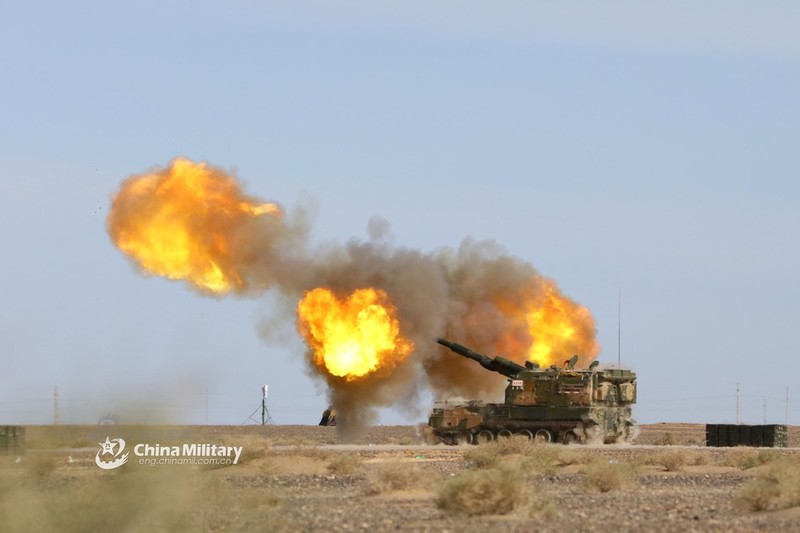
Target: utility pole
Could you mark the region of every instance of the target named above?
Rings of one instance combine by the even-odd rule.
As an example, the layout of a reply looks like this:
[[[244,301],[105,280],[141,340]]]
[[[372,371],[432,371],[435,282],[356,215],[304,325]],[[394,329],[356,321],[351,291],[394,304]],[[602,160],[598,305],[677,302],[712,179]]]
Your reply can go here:
[[[205,425],[208,425],[208,419],[209,405],[208,388],[206,392],[205,412]]]
[[[767,422],[767,400],[765,397],[763,400],[763,422],[765,426]]]
[[[58,387],[55,385],[53,394],[54,410],[54,425],[60,425],[60,405],[59,400]]]
[[[740,409],[740,385],[737,381],[736,388],[736,424],[738,425],[740,422],[740,415],[739,417]]]
[[[785,425],[789,426],[789,390],[787,386],[786,390],[785,403]]]

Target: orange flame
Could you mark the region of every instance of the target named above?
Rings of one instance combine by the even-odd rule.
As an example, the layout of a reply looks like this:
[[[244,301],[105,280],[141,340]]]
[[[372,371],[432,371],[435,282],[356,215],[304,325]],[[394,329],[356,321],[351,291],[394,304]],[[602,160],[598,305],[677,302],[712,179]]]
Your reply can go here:
[[[203,163],[197,163],[178,157],[165,169],[148,174],[128,178],[114,198],[108,220],[109,234],[119,249],[136,260],[144,271],[173,279],[187,280],[203,291],[219,294],[244,287],[242,277],[232,256],[233,240],[238,231],[263,215],[281,216],[281,209],[275,204],[259,202],[243,194],[236,180],[220,170]]]
[[[318,288],[305,294],[298,305],[298,328],[313,350],[314,363],[321,369],[334,376],[342,377],[350,382],[382,370],[392,370],[413,351],[413,343],[401,336],[395,308],[390,303],[384,291],[372,288],[358,289],[344,299],[339,299],[330,289]]]
[[[504,338],[502,343],[516,347],[515,353],[523,353],[527,359],[540,365],[547,367],[554,364],[560,366],[574,354],[579,355],[579,366],[586,365],[598,355],[600,348],[596,338],[596,329],[594,320],[588,308],[579,304],[564,296],[552,280],[536,278],[527,290],[522,291],[524,298],[522,302],[498,301],[498,308],[529,334],[531,341],[527,346],[519,346],[519,341]],[[538,290],[533,290],[534,285],[538,285]]]

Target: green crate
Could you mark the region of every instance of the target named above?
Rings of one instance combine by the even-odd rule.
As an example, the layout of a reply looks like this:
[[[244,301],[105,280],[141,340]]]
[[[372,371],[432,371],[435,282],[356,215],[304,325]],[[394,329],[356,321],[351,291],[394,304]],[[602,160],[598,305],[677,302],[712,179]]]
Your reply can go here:
[[[743,446],[752,446],[751,436],[752,436],[752,426],[746,425],[740,425],[737,427],[738,435],[738,445]]]
[[[750,431],[750,445],[756,447],[760,447],[764,446],[763,439],[763,425],[758,425],[756,426],[751,426]]]
[[[719,440],[718,436],[719,426],[718,424],[706,424],[706,446],[713,447],[719,446]]]
[[[763,445],[769,447],[787,447],[788,434],[786,425],[765,425],[763,428]]]

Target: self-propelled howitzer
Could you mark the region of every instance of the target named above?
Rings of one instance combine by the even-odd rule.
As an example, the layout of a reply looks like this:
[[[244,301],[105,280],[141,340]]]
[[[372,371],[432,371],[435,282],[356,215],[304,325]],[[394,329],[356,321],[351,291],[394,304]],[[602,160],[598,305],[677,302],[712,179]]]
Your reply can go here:
[[[636,375],[631,371],[618,368],[599,369],[596,361],[586,369],[574,369],[578,356],[571,357],[563,367],[542,368],[528,361],[524,366],[502,357],[488,357],[445,339],[437,339],[438,343],[466,358],[474,360],[487,369],[508,377],[504,404],[485,404],[480,401],[474,401],[438,404],[430,415],[429,422],[434,434],[443,441],[452,444],[488,441],[516,434],[540,441],[570,443],[631,441],[635,436],[635,422],[631,417],[631,406],[636,402]]]

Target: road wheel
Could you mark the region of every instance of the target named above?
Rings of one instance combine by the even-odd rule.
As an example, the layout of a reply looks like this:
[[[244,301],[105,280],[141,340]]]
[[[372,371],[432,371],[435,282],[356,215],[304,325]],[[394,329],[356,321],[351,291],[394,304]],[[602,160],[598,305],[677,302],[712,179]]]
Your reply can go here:
[[[522,436],[526,438],[531,441],[534,439],[534,435],[531,431],[527,429],[524,429],[517,432],[517,435]]]
[[[504,439],[509,438],[512,436],[512,432],[510,430],[505,429],[501,430],[497,433],[497,439]]]
[[[471,444],[473,439],[471,433],[467,432],[462,432],[457,435],[455,439],[456,441],[456,445],[466,445]]]
[[[484,429],[477,433],[476,440],[478,444],[488,443],[494,441],[494,434],[490,430]]]
[[[577,443],[579,439],[578,435],[574,431],[570,430],[564,433],[561,440],[563,444],[567,445]]]
[[[540,429],[535,432],[534,437],[534,441],[538,443],[544,444],[552,442],[552,434],[549,430],[545,429]]]

